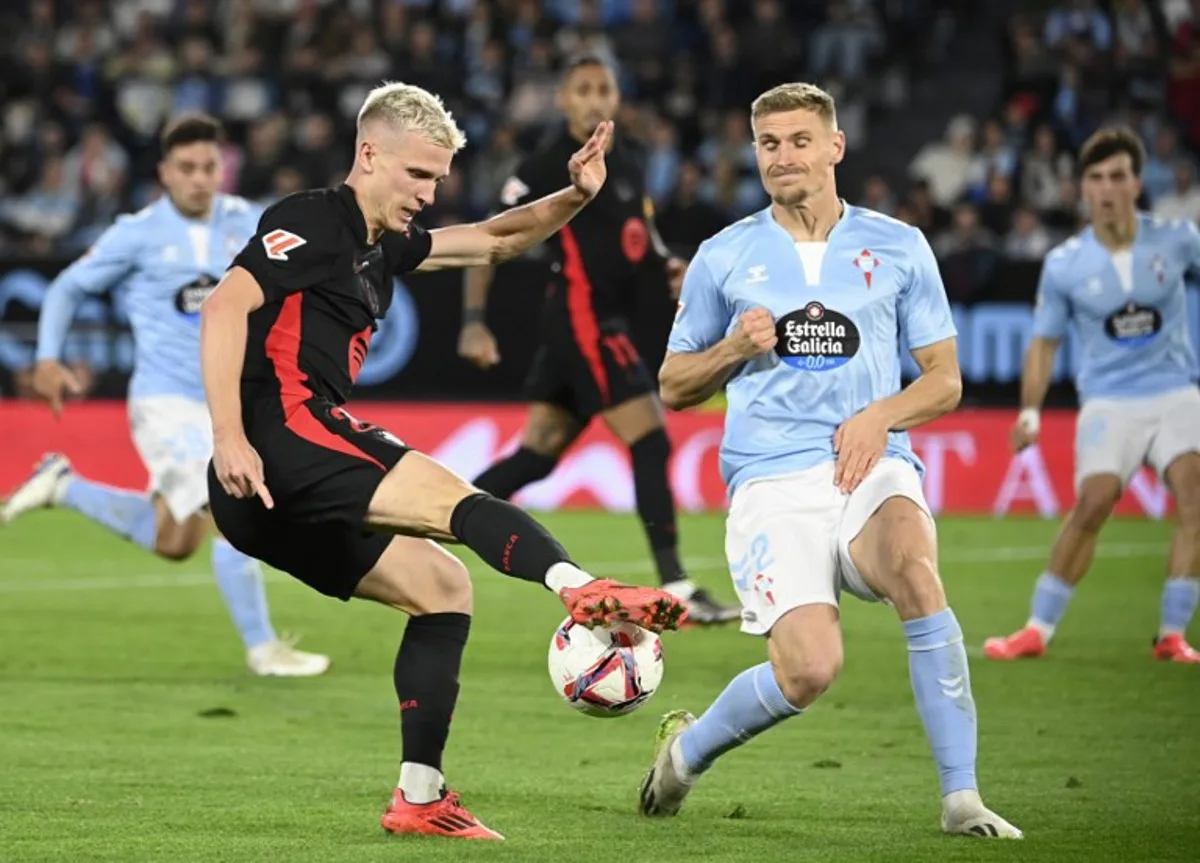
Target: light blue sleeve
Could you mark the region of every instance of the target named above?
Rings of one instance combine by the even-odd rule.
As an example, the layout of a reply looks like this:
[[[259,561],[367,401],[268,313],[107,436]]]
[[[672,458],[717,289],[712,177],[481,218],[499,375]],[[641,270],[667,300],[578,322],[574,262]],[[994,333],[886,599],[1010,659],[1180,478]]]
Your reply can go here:
[[[951,310],[934,253],[923,233],[913,229],[912,270],[908,283],[901,289],[898,302],[900,327],[910,351],[958,336]]]
[[[724,337],[731,319],[731,311],[721,290],[713,276],[702,249],[690,263],[685,275],[678,308],[668,340],[667,350],[678,353],[694,353],[706,350]]]
[[[1183,235],[1183,247],[1185,263],[1193,278],[1200,276],[1200,229],[1195,221],[1183,220],[1184,224]]]
[[[1047,339],[1062,340],[1066,335],[1070,318],[1070,303],[1069,298],[1053,274],[1049,257],[1043,263],[1037,289],[1032,330],[1034,336]]]
[[[122,218],[104,232],[93,246],[59,275],[47,289],[39,317],[36,360],[61,358],[64,343],[78,305],[86,296],[103,294],[124,279],[134,267],[140,243],[139,222]]]

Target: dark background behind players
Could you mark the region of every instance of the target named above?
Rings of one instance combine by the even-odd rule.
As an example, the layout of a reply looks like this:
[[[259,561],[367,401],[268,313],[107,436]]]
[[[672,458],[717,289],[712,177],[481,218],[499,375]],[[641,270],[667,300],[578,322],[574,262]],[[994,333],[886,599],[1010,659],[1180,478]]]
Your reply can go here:
[[[931,236],[952,300],[964,306],[995,299],[1029,302],[1042,253],[1078,223],[1079,199],[1071,168],[1077,144],[1105,118],[1127,119],[1140,131],[1150,153],[1144,205],[1168,215],[1200,218],[1200,188],[1192,166],[1200,140],[1200,15],[1188,0],[812,0],[386,0],[77,0],[13,0],[0,13],[0,279],[31,262],[45,276],[58,270],[120,212],[140,207],[158,193],[153,177],[155,135],[169,111],[199,107],[219,114],[231,129],[226,189],[266,203],[303,186],[326,184],[343,172],[353,108],[383,76],[415,82],[443,94],[473,142],[423,221],[431,227],[484,214],[517,160],[541,141],[555,118],[551,95],[563,57],[590,51],[616,60],[625,99],[617,125],[649,148],[647,180],[664,240],[686,257],[701,237],[762,204],[752,167],[744,105],[752,94],[783,79],[814,79],[837,95],[851,155],[843,182],[848,198],[918,224]],[[516,398],[530,358],[510,350],[497,373],[485,376],[421,339],[411,360],[422,374],[404,374],[404,364],[363,396]],[[653,368],[673,306],[658,290],[642,290],[637,342]],[[989,359],[978,368],[965,364],[968,403],[1013,398],[1011,364]],[[21,343],[36,316],[37,290],[18,291],[5,281],[0,291],[0,332]],[[458,309],[418,295],[420,330],[454,331]],[[21,391],[21,353],[0,350],[0,392]],[[125,380],[118,358],[96,392],[119,396]],[[539,299],[513,271],[512,306],[523,309]],[[439,391],[413,388],[440,363]]]

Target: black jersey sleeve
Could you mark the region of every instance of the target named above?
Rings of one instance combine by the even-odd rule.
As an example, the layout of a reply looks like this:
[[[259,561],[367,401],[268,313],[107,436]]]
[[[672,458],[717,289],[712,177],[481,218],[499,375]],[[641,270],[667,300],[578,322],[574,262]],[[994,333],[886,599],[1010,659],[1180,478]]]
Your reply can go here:
[[[331,211],[328,196],[318,192],[303,192],[284,199],[268,208],[261,217],[256,233],[230,265],[245,268],[258,282],[267,303],[277,302],[290,294],[310,288],[330,279],[334,274],[339,255],[339,226]]]
[[[432,243],[432,237],[428,231],[414,222],[410,226],[406,234],[386,234],[383,243],[388,269],[391,274],[398,275],[415,270],[430,254]]]

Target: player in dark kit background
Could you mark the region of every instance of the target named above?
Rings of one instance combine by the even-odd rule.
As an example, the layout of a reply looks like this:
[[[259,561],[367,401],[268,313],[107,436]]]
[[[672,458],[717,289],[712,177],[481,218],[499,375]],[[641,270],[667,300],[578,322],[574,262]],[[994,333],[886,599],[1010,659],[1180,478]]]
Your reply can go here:
[[[637,288],[645,272],[653,270],[676,298],[687,263],[670,255],[654,228],[652,204],[644,189],[645,167],[639,147],[619,134],[612,137],[606,157],[609,179],[593,203],[549,240],[549,282],[540,325],[540,344],[525,386],[531,406],[519,449],[475,478],[475,486],[507,500],[520,489],[549,475],[563,454],[597,415],[630,450],[633,467],[636,503],[663,587],[689,604],[688,620],[694,623],[717,623],[739,619],[740,606],[721,604],[691,582],[680,561],[675,504],[668,479],[670,449],[656,383],[632,342],[629,321],[635,311]],[[576,59],[567,65],[556,100],[566,119],[560,135],[523,162],[501,191],[501,207],[513,207],[563,187],[569,155],[616,114],[620,98],[613,70],[601,59],[589,56]],[[464,317],[458,353],[483,370],[498,364],[500,358],[496,341],[484,319],[493,266],[468,270],[464,286]]]
[[[654,630],[676,627],[685,607],[667,592],[594,579],[576,566],[552,536],[520,509],[481,491],[380,428],[358,421],[343,409],[379,319],[387,315],[395,273],[495,263],[519,254],[555,232],[593,199],[606,180],[604,148],[613,127],[605,122],[568,160],[567,182],[555,192],[486,221],[427,232],[412,220],[430,202],[465,139],[439,99],[416,86],[389,83],[371,92],[359,114],[354,165],[343,187],[290,195],[264,213],[256,233],[202,308],[201,362],[215,439],[209,480],[212,514],[229,543],[333,597],[372,599],[410,614],[393,670],[404,745],[400,781],[382,821],[387,831],[486,839],[503,838],[479,822],[445,786],[441,768],[470,621],[473,593],[466,567],[434,541],[464,543],[500,572],[543,585],[558,593],[573,618],[588,626],[630,620]]]

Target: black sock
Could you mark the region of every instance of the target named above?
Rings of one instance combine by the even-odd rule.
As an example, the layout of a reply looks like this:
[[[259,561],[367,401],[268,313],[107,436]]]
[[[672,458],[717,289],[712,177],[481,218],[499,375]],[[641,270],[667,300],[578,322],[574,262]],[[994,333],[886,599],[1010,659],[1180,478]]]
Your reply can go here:
[[[447,612],[415,616],[409,620],[395,661],[394,682],[400,708],[403,761],[426,765],[440,771],[451,719],[459,691],[458,677],[462,656],[468,637],[471,619],[467,614]]]
[[[518,507],[485,493],[467,496],[458,503],[451,515],[450,526],[451,532],[490,566],[502,573],[542,585],[550,567],[559,562],[571,562],[567,552],[541,525]]]
[[[508,500],[520,489],[549,475],[557,463],[557,458],[537,453],[521,446],[516,452],[492,465],[473,481],[474,486],[502,500]]]
[[[661,584],[686,578],[679,556],[675,506],[668,478],[668,463],[671,447],[664,430],[656,429],[638,440],[630,446],[633,465],[636,505],[654,557]]]

